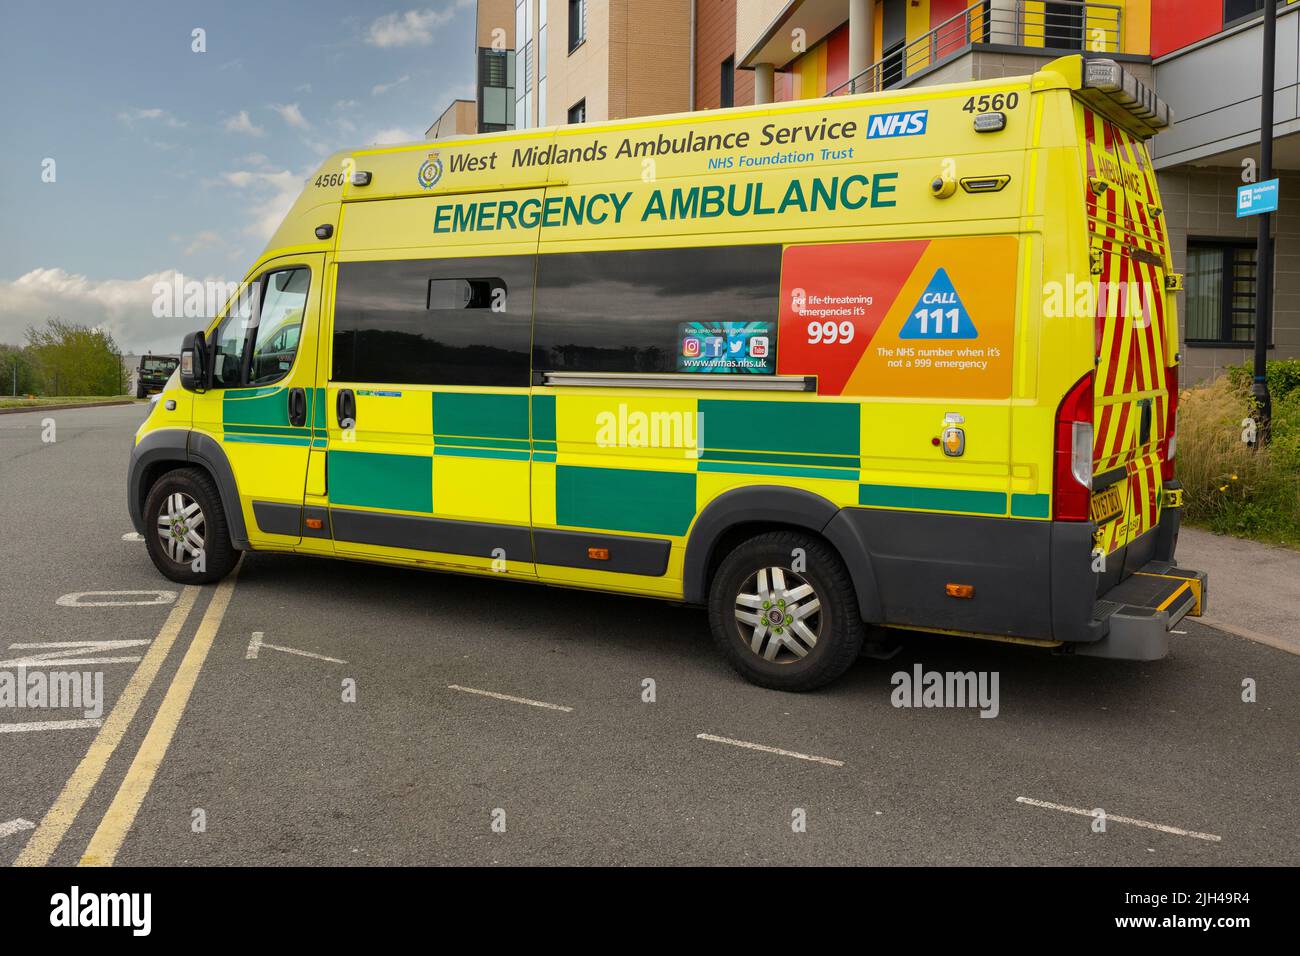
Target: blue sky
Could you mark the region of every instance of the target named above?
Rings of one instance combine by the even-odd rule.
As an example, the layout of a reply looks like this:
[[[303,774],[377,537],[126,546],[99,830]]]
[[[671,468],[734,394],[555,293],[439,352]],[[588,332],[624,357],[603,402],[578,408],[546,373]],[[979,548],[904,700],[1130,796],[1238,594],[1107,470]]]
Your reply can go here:
[[[108,328],[124,350],[169,350],[195,320],[153,319],[151,286],[172,269],[197,279],[239,279],[321,158],[338,149],[417,139],[454,97],[473,97],[474,0],[430,0],[396,5],[342,0],[239,2],[6,0],[0,38],[0,113],[5,146],[0,152],[0,342],[20,343],[24,328],[51,315]],[[191,50],[195,28],[205,30],[206,53]],[[54,160],[54,183],[41,181],[46,159]]]

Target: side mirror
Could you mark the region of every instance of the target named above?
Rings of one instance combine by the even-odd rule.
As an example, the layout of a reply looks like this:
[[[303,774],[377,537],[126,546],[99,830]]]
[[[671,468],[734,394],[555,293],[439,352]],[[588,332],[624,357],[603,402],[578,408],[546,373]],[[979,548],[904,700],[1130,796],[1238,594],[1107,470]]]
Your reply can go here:
[[[204,332],[200,330],[187,334],[184,338],[180,354],[180,384],[186,391],[205,391],[207,383],[207,361],[206,344]]]

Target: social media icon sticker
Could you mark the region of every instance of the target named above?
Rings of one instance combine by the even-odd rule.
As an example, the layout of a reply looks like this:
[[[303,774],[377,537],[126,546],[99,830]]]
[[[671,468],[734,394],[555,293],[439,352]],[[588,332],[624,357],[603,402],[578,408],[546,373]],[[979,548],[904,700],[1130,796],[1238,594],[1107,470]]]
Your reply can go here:
[[[700,355],[701,349],[701,340],[694,337],[688,337],[683,340],[682,347],[682,352],[685,357],[696,357]]]
[[[768,336],[754,336],[749,341],[749,356],[756,358],[766,358],[768,354],[769,344]]]

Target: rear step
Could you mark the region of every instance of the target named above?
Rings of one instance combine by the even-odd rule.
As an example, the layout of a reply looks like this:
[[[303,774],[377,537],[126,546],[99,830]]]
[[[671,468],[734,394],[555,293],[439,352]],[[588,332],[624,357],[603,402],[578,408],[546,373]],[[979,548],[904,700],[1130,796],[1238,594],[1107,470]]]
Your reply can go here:
[[[1105,636],[1094,643],[1068,644],[1074,654],[1128,660],[1157,660],[1168,654],[1168,632],[1186,615],[1201,616],[1206,600],[1207,578],[1206,573],[1177,567],[1164,562],[1151,562],[1105,593],[1104,597],[1095,603],[1093,613],[1094,629]]]

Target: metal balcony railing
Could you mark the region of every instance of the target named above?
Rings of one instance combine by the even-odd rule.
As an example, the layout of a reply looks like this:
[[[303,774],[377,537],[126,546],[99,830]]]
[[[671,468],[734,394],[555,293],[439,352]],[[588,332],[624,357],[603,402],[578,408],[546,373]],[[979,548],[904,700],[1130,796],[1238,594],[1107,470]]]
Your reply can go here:
[[[981,0],[933,28],[927,34],[887,52],[883,58],[827,94],[831,96],[881,91],[901,84],[918,73],[978,45],[994,45],[1055,53],[1081,52],[1114,53],[1121,51],[1121,7],[1112,4],[1088,2],[1084,0],[1018,0],[1013,4]]]

